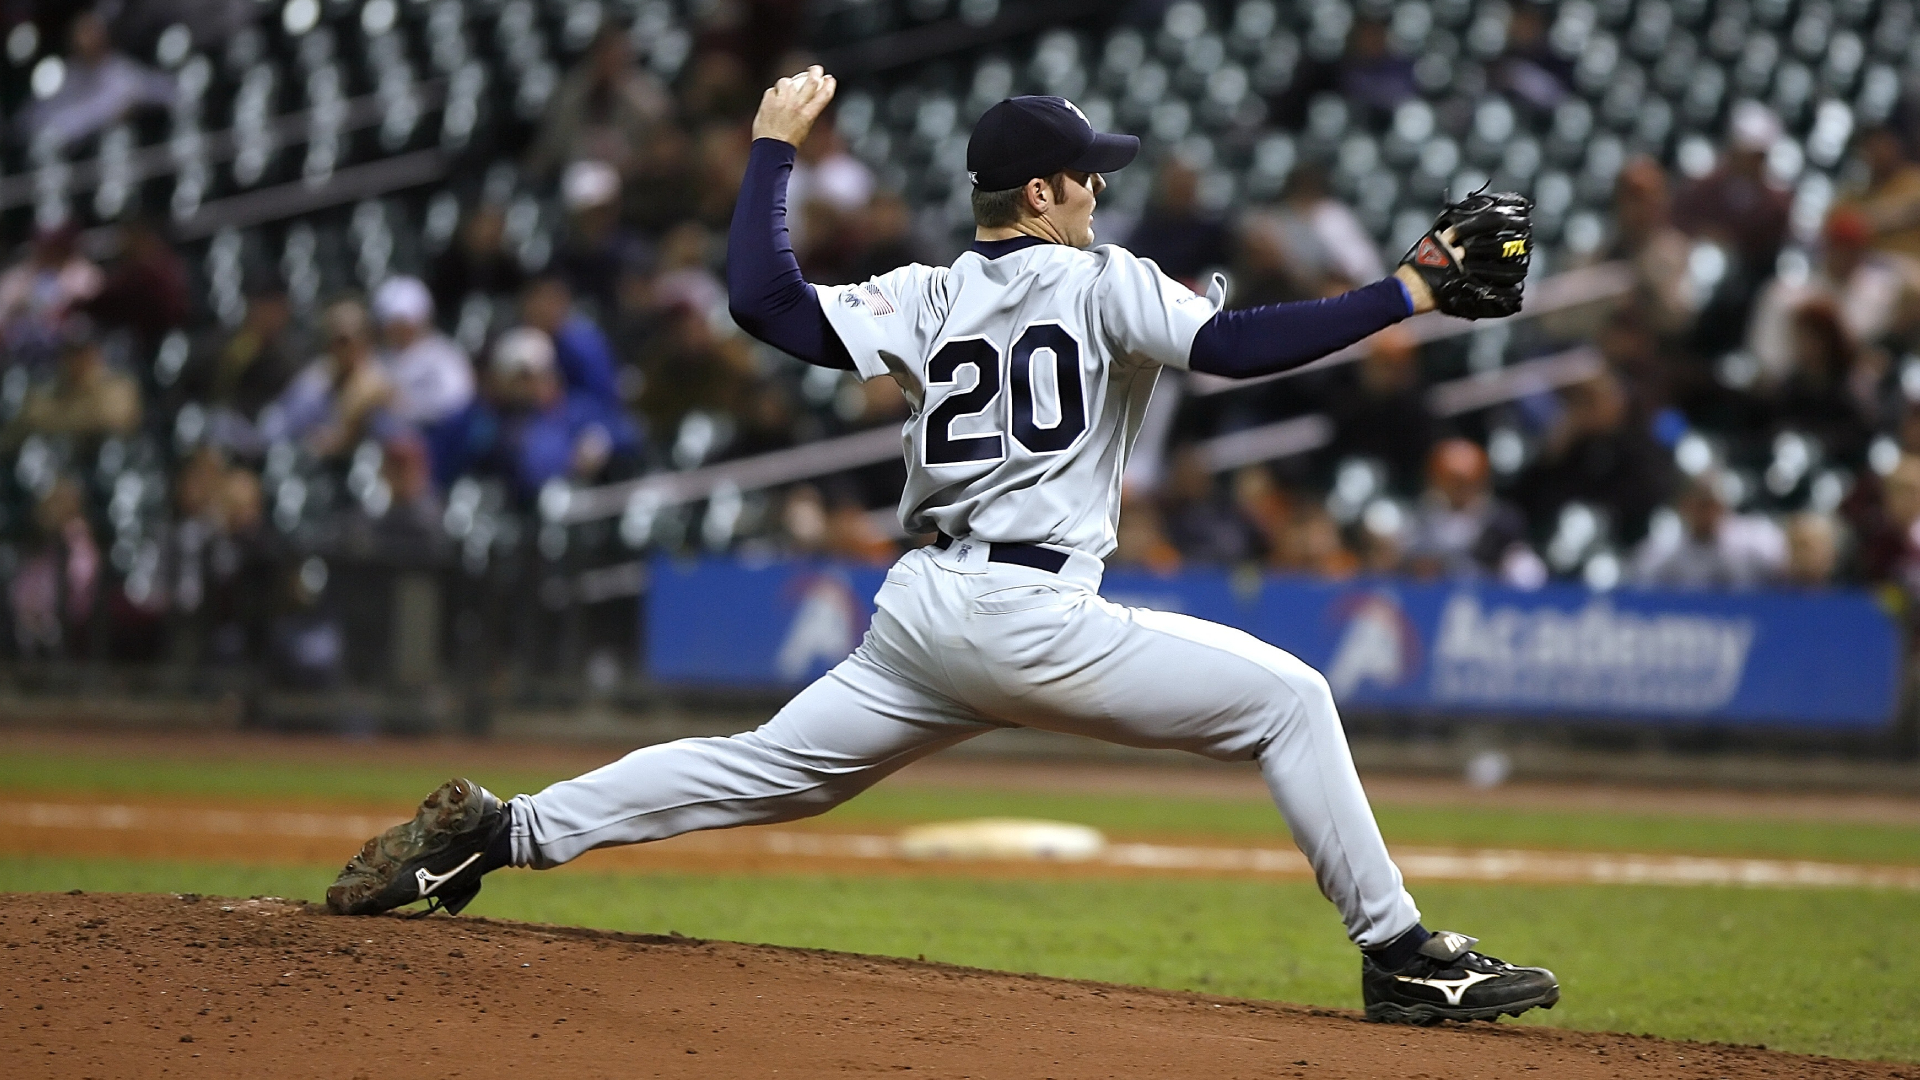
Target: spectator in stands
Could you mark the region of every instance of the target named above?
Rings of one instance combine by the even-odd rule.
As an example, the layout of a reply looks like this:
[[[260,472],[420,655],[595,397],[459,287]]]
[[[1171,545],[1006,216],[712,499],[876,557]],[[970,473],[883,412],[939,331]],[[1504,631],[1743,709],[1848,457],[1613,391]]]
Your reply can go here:
[[[1718,242],[1739,259],[1732,271],[1746,282],[1749,291],[1771,273],[1786,236],[1791,197],[1768,179],[1766,167],[1767,154],[1783,134],[1779,119],[1764,105],[1744,100],[1733,107],[1725,152],[1714,170],[1683,188],[1674,207],[1675,224],[1689,234]]]
[[[1272,566],[1277,564],[1293,514],[1293,501],[1276,481],[1270,467],[1263,465],[1248,465],[1234,472],[1231,482],[1231,497],[1236,511],[1252,530],[1259,551]]]
[[[731,125],[751,116],[759,96],[757,85],[740,56],[729,50],[709,48],[701,51],[693,58],[683,79],[680,99],[687,121],[696,128],[716,128]]]
[[[387,349],[381,358],[385,376],[393,388],[389,409],[395,419],[429,433],[465,409],[475,396],[475,378],[471,361],[460,346],[435,329],[433,301],[426,285],[414,277],[391,277],[374,294],[373,309]]]
[[[1319,499],[1300,497],[1292,500],[1292,510],[1278,548],[1270,554],[1269,563],[1277,569],[1334,579],[1350,578],[1361,569],[1360,559],[1343,544],[1339,526]]]
[[[1888,126],[1875,126],[1864,130],[1857,138],[1857,155],[1866,172],[1866,186],[1849,202],[1866,220],[1876,249],[1920,259],[1920,165],[1911,160],[1898,132]]]
[[[213,438],[228,449],[251,453],[259,442],[255,425],[261,410],[281,394],[298,369],[305,351],[296,339],[292,305],[284,284],[276,276],[256,276],[247,283],[246,311],[240,324],[230,332],[216,327],[195,344],[177,383],[183,396],[210,409]]]
[[[1142,569],[1159,574],[1170,574],[1179,571],[1182,561],[1179,551],[1167,536],[1157,507],[1151,499],[1140,493],[1129,491],[1123,493],[1122,508],[1118,525],[1116,548],[1106,557],[1109,566]]]
[[[139,388],[131,377],[109,367],[101,343],[83,326],[75,325],[63,349],[54,377],[32,388],[1,442],[11,451],[28,436],[38,434],[92,440],[133,433],[139,426],[142,408]]]
[[[1390,486],[1403,493],[1417,492],[1434,438],[1433,421],[1426,402],[1418,365],[1417,342],[1403,326],[1393,326],[1376,334],[1363,345],[1366,351],[1358,365],[1350,365],[1333,375],[1327,413],[1334,425],[1334,435],[1323,457],[1330,464],[1355,457],[1378,460],[1387,467]]]
[[[1817,589],[1829,587],[1837,580],[1844,542],[1843,526],[1832,516],[1811,509],[1792,514],[1787,520],[1785,530],[1787,557],[1783,578],[1785,584],[1804,589]]]
[[[799,150],[789,183],[788,204],[800,212],[790,216],[791,241],[805,266],[810,252],[817,246],[831,243],[833,236],[824,229],[843,229],[856,234],[877,186],[871,169],[848,151],[844,138],[839,134],[831,112],[823,115]]]
[[[54,94],[22,111],[19,118],[21,133],[29,140],[61,149],[113,125],[137,109],[170,106],[175,97],[174,79],[114,52],[105,18],[88,10],[75,18],[69,28],[70,47],[65,60],[64,77]]]
[[[1266,565],[1275,570],[1337,578],[1350,576],[1358,570],[1358,559],[1344,546],[1339,528],[1317,496],[1310,492],[1290,490],[1280,485],[1270,467],[1257,465],[1242,468],[1234,474],[1232,488],[1234,505],[1256,533],[1264,550]]]
[[[697,216],[703,199],[696,144],[692,135],[676,126],[669,125],[662,128],[653,140],[651,150],[636,172],[625,179],[623,217],[647,236],[656,236],[674,224]]]
[[[1455,437],[1436,443],[1426,465],[1428,485],[1413,513],[1406,541],[1407,568],[1419,577],[1459,579],[1496,578],[1522,588],[1542,583],[1545,569],[1526,542],[1528,524],[1516,508],[1494,496],[1486,453],[1472,441]]]
[[[1157,177],[1155,198],[1127,239],[1125,245],[1139,257],[1153,260],[1167,275],[1204,291],[1203,273],[1226,266],[1230,258],[1230,238],[1225,222],[1216,214],[1205,211],[1199,204],[1199,172],[1176,155],[1168,156]]]
[[[551,340],[564,390],[596,398],[611,408],[618,409],[620,404],[615,353],[604,332],[591,318],[574,308],[571,291],[564,279],[550,274],[533,279],[524,289],[521,300],[521,319],[526,326],[539,330]]]
[[[879,191],[858,221],[861,233],[859,250],[847,279],[854,282],[863,281],[911,263],[931,263],[938,260],[926,251],[915,233],[912,211],[904,197],[893,191]]]
[[[838,492],[830,501],[826,525],[826,551],[831,556],[877,567],[887,567],[900,556],[900,546],[883,533],[876,524],[873,515],[849,492]]]
[[[1241,306],[1331,296],[1385,276],[1385,269],[1375,242],[1350,209],[1331,194],[1325,169],[1315,163],[1302,163],[1290,174],[1279,205],[1271,210],[1251,212],[1242,223],[1236,270],[1234,303]]]
[[[1903,568],[1920,549],[1920,538],[1915,535],[1914,525],[1920,521],[1920,457],[1905,449],[1885,476],[1869,469],[1857,478],[1837,511],[1843,518],[1849,543],[1849,566],[1857,578],[1871,583],[1902,580]]]
[[[0,341],[11,354],[14,362],[38,366],[52,361],[59,352],[65,319],[98,295],[106,280],[101,270],[78,250],[78,230],[69,223],[39,231],[25,260],[0,273]]]
[[[192,311],[189,269],[152,220],[136,216],[124,221],[118,228],[119,250],[116,260],[108,267],[101,290],[80,306],[105,327],[126,327],[134,333],[141,356],[149,356],[167,332],[185,325]]]
[[[1594,342],[1598,354],[1621,381],[1628,394],[1629,406],[1637,415],[1655,416],[1677,400],[1690,401],[1689,394],[1698,390],[1707,373],[1702,365],[1686,363],[1687,353],[1664,340],[1652,329],[1642,309],[1630,303],[1617,306],[1606,318]]]
[[[644,158],[655,130],[672,119],[675,101],[655,76],[634,62],[629,32],[612,19],[603,26],[585,55],[556,90],[528,159],[529,170],[537,176],[549,176],[574,160],[594,160],[609,163],[624,174],[635,171]]]
[[[1564,505],[1576,501],[1603,508],[1610,514],[1614,540],[1623,544],[1636,544],[1646,531],[1649,515],[1666,499],[1672,467],[1668,453],[1649,435],[1644,423],[1633,415],[1626,392],[1615,374],[1604,370],[1561,391],[1562,411],[1546,435],[1538,455],[1518,476],[1512,496],[1536,528],[1554,523]]]
[[[696,208],[698,218],[711,229],[722,233],[729,227],[731,210],[737,199],[751,148],[750,130],[746,124],[725,125],[715,124],[698,133],[695,162],[699,199]]]
[[[1161,497],[1165,535],[1184,559],[1200,563],[1238,563],[1253,556],[1256,539],[1252,526],[1243,518],[1233,501],[1220,490],[1205,454],[1199,447],[1191,444],[1175,450]]]
[[[221,664],[251,663],[265,656],[269,615],[272,609],[277,561],[270,536],[265,527],[262,492],[258,476],[246,468],[232,467],[224,473],[218,494],[220,530],[209,549],[206,610],[208,659]]]
[[[1860,346],[1845,327],[1840,310],[1831,300],[1815,298],[1792,310],[1787,322],[1789,368],[1785,376],[1764,394],[1774,427],[1816,437],[1829,459],[1857,467],[1865,458],[1865,450],[1874,433],[1880,405],[1877,393],[1887,363],[1884,353]]]
[[[1400,104],[1418,97],[1419,91],[1413,72],[1413,61],[1392,51],[1386,23],[1372,18],[1362,18],[1354,22],[1339,75],[1339,89],[1349,102],[1379,119],[1387,118]]]
[[[1831,212],[1823,228],[1821,256],[1817,271],[1801,282],[1775,277],[1757,298],[1747,348],[1759,360],[1762,378],[1770,383],[1786,379],[1792,367],[1795,340],[1789,324],[1796,310],[1819,299],[1836,309],[1842,326],[1855,343],[1878,344],[1892,334],[1909,334],[1920,317],[1920,261],[1894,252],[1873,250],[1870,224],[1860,211],[1844,207]]]
[[[64,648],[68,655],[78,655],[94,612],[101,568],[101,555],[84,512],[84,489],[75,479],[62,476],[39,499],[33,514],[34,540],[6,583],[16,645],[23,655],[57,654]]]
[[[1709,469],[1687,480],[1672,504],[1679,527],[1653,530],[1633,554],[1628,580],[1642,587],[1695,590],[1708,589],[1749,589],[1772,583],[1784,572],[1788,559],[1788,537],[1767,516],[1733,514],[1721,497],[1720,473]]]
[[[564,385],[553,340],[537,328],[525,327],[507,332],[494,347],[490,371],[489,416],[477,418],[491,430],[466,441],[469,446],[480,444],[484,465],[509,477],[523,502],[530,505],[547,482],[561,477],[585,484],[599,480],[615,462],[631,462],[639,452],[639,434],[630,419],[602,398]]]
[[[282,589],[287,600],[278,609],[270,628],[270,652],[275,683],[290,689],[316,691],[336,689],[343,680],[346,655],[345,632],[327,589],[330,574],[324,560],[314,555],[302,560],[291,560],[284,566]]]
[[[567,231],[554,258],[555,271],[566,280],[573,295],[590,305],[596,317],[610,320],[618,310],[621,284],[629,273],[643,273],[654,257],[645,241],[622,226],[620,218],[620,177],[611,165],[598,161],[577,161],[567,167],[562,178],[562,198],[569,214]]]
[[[1651,330],[1668,340],[1681,340],[1690,330],[1701,300],[1689,269],[1692,241],[1672,223],[1667,173],[1652,157],[1636,156],[1623,167],[1615,185],[1614,237],[1606,257],[1628,261],[1634,273],[1634,292],[1629,304]]]
[[[1540,113],[1549,112],[1569,96],[1574,66],[1551,46],[1546,8],[1525,2],[1514,8],[1507,27],[1507,44],[1502,56],[1493,66],[1494,82],[1512,98]]]
[[[730,413],[742,404],[756,370],[751,348],[741,335],[720,332],[707,312],[682,302],[667,309],[662,328],[640,353],[639,363],[646,382],[638,404],[652,430],[662,439],[675,439],[683,420],[691,413]]]
[[[434,260],[428,275],[428,282],[438,310],[448,313],[458,312],[468,296],[476,294],[492,297],[514,296],[520,293],[526,282],[526,275],[518,258],[505,247],[505,209],[497,203],[481,202],[471,210],[454,243]]]
[[[325,352],[302,369],[277,399],[260,415],[261,434],[268,443],[288,439],[303,444],[309,452],[324,458],[347,454],[361,441],[385,425],[387,409],[393,398],[393,385],[376,359],[367,311],[357,300],[339,300],[328,307],[321,318],[325,334]]]
[[[825,500],[817,486],[809,483],[799,483],[788,489],[782,500],[779,518],[781,545],[788,554],[805,556],[822,554],[826,551],[827,515]]]
[[[1375,575],[1397,574],[1403,569],[1408,527],[1407,516],[1400,504],[1390,498],[1380,498],[1370,504],[1360,518],[1354,531],[1360,572]]]
[[[345,533],[349,548],[381,554],[417,565],[420,559],[440,556],[449,542],[443,524],[443,507],[433,483],[431,458],[426,441],[413,431],[401,429],[383,440],[380,473],[387,495],[384,504],[362,505],[347,518]]]
[[[179,642],[189,649],[204,643],[204,627],[198,623],[208,592],[208,572],[212,543],[223,529],[223,494],[228,466],[216,448],[204,445],[186,456],[175,472],[172,488],[174,514],[160,535],[161,563],[149,576],[139,577],[138,585],[127,590],[128,599],[139,611],[140,621],[158,620],[171,610],[192,626]]]
[[[823,494],[820,486],[802,482],[786,490],[778,514],[778,545],[786,554],[798,556],[824,556],[880,565],[890,564],[899,554],[900,546],[875,525],[874,516],[861,506],[845,485],[828,484],[831,495]]]
[[[734,455],[744,457],[785,449],[795,444],[796,422],[794,404],[784,380],[763,378],[746,391],[744,402],[735,416],[736,429],[731,448]]]
[[[672,228],[661,240],[657,274],[651,284],[650,304],[660,315],[678,307],[683,307],[713,318],[726,306],[726,288],[712,268],[713,236],[705,226],[695,221],[686,221]]]

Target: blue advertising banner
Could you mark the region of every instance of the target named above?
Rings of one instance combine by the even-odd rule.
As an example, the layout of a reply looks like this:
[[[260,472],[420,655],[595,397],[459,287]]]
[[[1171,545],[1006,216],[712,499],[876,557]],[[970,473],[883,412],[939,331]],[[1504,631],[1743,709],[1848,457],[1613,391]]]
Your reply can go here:
[[[1192,571],[1169,578],[1121,571],[1107,574],[1101,593],[1119,603],[1181,612],[1243,629],[1294,654],[1325,673],[1343,706],[1442,715],[1519,715],[1868,730],[1888,723],[1898,702],[1899,640],[1893,621],[1864,594],[1590,592],[1573,586],[1521,591],[1487,586],[1374,579],[1344,582]],[[808,561],[754,566],[716,559],[657,563],[649,596],[648,668],[661,682],[773,686],[802,684],[851,652],[865,630],[884,571]]]

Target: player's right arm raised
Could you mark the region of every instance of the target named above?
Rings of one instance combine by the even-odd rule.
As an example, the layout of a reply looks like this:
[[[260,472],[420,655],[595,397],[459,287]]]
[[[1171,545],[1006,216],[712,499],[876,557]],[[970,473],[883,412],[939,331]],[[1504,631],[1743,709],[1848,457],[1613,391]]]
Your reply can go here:
[[[789,238],[786,213],[787,184],[799,146],[834,95],[835,80],[818,66],[779,81],[765,92],[753,124],[754,140],[729,231],[727,269],[730,314],[747,333],[810,364],[843,369],[855,367],[847,350],[828,323],[813,287],[804,280]]]

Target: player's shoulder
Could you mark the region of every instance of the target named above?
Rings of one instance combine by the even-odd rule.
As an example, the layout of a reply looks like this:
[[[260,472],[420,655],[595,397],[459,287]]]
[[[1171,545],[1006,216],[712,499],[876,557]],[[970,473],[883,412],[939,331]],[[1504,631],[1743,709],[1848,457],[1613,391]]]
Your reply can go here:
[[[1177,284],[1162,271],[1152,259],[1143,257],[1118,244],[1103,244],[1086,250],[1084,254],[1090,259],[1089,269],[1097,281],[1096,287],[1103,293],[1126,295],[1144,292],[1158,294]]]
[[[931,291],[937,292],[942,288],[949,272],[948,267],[914,263],[909,263],[875,275],[869,279],[825,288],[846,296],[872,295],[876,294],[885,295],[897,300],[904,299]]]
[[[1094,272],[1104,279],[1130,280],[1142,278],[1151,279],[1162,276],[1154,260],[1139,256],[1127,248],[1118,244],[1109,243],[1095,246],[1084,250],[1083,254],[1087,257]]]
[[[936,290],[943,286],[950,272],[949,267],[915,262],[903,265],[875,276],[872,280],[889,289],[902,292],[931,289]]]

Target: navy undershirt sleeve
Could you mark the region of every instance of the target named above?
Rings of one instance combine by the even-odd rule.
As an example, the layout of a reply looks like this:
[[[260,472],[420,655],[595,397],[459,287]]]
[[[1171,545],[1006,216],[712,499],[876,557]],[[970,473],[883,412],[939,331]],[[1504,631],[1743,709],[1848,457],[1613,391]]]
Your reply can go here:
[[[1405,285],[1396,278],[1391,277],[1329,299],[1269,305],[1242,310],[1220,311],[1198,331],[1190,349],[1189,369],[1228,378],[1249,378],[1287,371],[1339,350],[1413,314],[1413,305]]]
[[[824,315],[813,286],[805,281],[790,243],[786,212],[787,186],[797,151],[793,145],[779,140],[762,138],[754,141],[730,226],[726,272],[730,311],[736,323],[755,338],[813,365],[854,370],[852,358]]]

